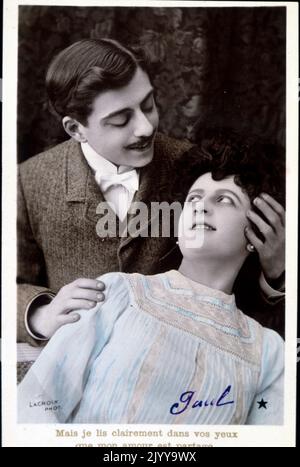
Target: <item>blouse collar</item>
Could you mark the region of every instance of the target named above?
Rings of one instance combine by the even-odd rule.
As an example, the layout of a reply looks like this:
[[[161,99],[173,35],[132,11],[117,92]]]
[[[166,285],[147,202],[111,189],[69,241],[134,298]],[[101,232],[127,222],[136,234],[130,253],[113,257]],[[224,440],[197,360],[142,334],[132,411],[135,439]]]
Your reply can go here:
[[[234,294],[229,295],[224,292],[220,290],[214,289],[202,284],[195,281],[185,276],[177,270],[171,270],[166,273],[167,279],[171,288],[184,294],[191,291],[201,299],[201,297],[206,301],[210,301],[215,304],[219,304],[220,307],[225,308],[232,309],[236,308],[235,298]]]

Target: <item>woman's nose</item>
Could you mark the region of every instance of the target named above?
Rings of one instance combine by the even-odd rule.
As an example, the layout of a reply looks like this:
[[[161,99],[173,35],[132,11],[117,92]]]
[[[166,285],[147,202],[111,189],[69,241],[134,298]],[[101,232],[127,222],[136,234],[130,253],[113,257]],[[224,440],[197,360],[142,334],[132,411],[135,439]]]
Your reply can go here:
[[[194,214],[201,213],[207,213],[207,210],[203,207],[205,206],[199,207],[201,206],[195,206],[194,209]]]
[[[135,120],[134,135],[138,138],[146,137],[150,137],[153,133],[154,131],[154,127],[151,122],[147,117],[142,111],[139,111],[137,115]]]
[[[208,202],[203,199],[195,205],[194,210],[194,214],[198,214],[196,213],[203,214],[210,214],[212,210],[211,206],[210,206],[209,202]]]

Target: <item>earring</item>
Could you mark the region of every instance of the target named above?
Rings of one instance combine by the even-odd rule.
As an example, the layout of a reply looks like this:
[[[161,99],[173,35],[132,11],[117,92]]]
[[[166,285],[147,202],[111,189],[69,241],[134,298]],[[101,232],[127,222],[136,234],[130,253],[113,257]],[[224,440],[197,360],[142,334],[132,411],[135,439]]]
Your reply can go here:
[[[255,252],[255,247],[250,243],[248,244],[247,245],[247,251],[251,253]]]
[[[179,243],[180,242],[176,241],[176,245],[179,245]]]

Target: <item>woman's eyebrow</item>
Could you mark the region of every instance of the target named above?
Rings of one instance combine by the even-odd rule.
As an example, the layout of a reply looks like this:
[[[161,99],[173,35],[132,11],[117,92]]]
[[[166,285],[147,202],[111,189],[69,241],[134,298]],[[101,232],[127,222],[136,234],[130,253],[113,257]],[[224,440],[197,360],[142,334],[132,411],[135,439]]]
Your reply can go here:
[[[228,193],[232,195],[238,200],[241,205],[243,203],[238,195],[238,194],[233,191],[229,189],[219,189],[214,192],[218,195],[221,194]],[[202,196],[206,193],[204,189],[194,189],[188,193],[188,197],[189,196],[192,194],[198,194]]]
[[[220,189],[216,191],[218,192],[216,193],[221,194],[228,193],[232,195],[238,200],[240,204],[242,204],[242,200],[241,199],[238,195],[238,194],[233,191],[229,189]]]
[[[189,196],[192,194],[197,194],[201,195],[205,194],[205,190],[201,189],[194,189],[188,193],[188,197]]]
[[[132,110],[130,107],[125,107],[127,108],[123,108],[110,113],[102,118],[101,120],[106,120],[112,117],[114,117],[129,111]],[[142,100],[140,105],[144,104],[153,94],[154,93],[154,89],[152,88]]]

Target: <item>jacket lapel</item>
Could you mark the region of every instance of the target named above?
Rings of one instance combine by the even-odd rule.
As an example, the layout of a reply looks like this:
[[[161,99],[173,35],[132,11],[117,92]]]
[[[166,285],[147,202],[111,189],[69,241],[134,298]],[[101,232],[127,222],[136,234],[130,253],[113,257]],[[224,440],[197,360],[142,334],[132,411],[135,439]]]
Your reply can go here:
[[[65,155],[65,179],[66,201],[69,203],[85,203],[84,214],[85,219],[90,222],[96,227],[97,223],[100,219],[100,215],[97,211],[98,203],[106,203],[103,195],[95,180],[93,172],[89,166],[81,150],[80,144],[71,139],[68,143],[69,145]],[[112,231],[107,231],[109,235],[114,235],[114,231],[113,227],[116,215],[108,205],[108,216],[111,221],[107,225],[112,227]]]
[[[148,235],[149,233],[152,221],[153,223],[159,214],[151,213],[151,203],[155,201],[159,202],[162,194],[161,191],[162,182],[164,178],[162,163],[159,159],[157,151],[155,150],[152,162],[140,170],[140,186],[133,199],[133,203],[143,203],[147,206],[148,212],[148,217],[142,221],[139,230],[142,232],[148,231]],[[129,244],[135,237],[128,236],[121,238],[120,248],[121,248]],[[134,212],[128,215],[128,230],[134,218],[137,214]],[[133,208],[134,204],[130,207]]]
[[[65,144],[69,144],[65,153],[65,179],[66,201],[69,202],[85,202],[87,193],[87,184],[89,176],[90,169],[81,151],[80,144],[71,139]]]

